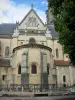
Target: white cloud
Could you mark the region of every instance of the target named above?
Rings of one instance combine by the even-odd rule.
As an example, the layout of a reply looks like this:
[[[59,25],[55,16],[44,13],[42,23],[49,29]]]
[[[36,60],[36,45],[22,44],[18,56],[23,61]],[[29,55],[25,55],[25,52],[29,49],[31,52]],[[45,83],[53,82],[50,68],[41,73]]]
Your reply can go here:
[[[14,22],[19,21],[19,23],[26,14],[27,14],[30,9],[30,6],[23,4],[16,5],[16,3],[11,0],[0,0],[0,23],[16,23]],[[45,14],[45,12],[41,10],[36,9],[36,11],[40,16],[44,23],[46,21]]]
[[[46,5],[48,5],[47,1],[42,1],[41,4]]]

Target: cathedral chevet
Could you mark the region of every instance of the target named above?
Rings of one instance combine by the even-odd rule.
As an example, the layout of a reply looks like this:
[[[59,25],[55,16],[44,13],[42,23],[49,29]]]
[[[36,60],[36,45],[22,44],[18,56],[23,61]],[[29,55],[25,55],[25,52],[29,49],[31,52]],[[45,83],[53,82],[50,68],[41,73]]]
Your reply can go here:
[[[42,84],[49,84],[56,85],[59,87],[62,86],[60,87],[72,86],[74,83],[75,85],[75,77],[74,72],[75,74],[75,68],[70,62],[70,60],[68,54],[64,54],[62,45],[58,43],[58,32],[55,31],[53,22],[50,20],[51,16],[49,12],[48,11],[46,16],[47,18],[47,24],[44,24],[43,22],[34,9],[35,8],[31,8],[29,12],[27,14],[21,21],[22,22],[10,23],[4,23],[0,24],[0,86],[7,86],[9,87],[13,85],[21,85],[25,86],[30,84],[35,85],[39,84],[40,86],[44,85],[43,86],[44,89],[45,85]]]

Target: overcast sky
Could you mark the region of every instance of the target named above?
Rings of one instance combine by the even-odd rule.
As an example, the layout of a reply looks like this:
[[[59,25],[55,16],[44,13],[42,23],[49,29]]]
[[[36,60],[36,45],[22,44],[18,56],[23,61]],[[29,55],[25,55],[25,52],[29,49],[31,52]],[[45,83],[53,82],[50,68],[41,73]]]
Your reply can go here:
[[[34,6],[34,9],[39,16],[42,20],[44,22],[46,22],[46,17],[45,12],[47,9],[47,0],[0,0],[0,24],[3,23],[16,23],[14,22],[19,21],[20,22],[28,12],[31,8],[31,4],[35,5]]]

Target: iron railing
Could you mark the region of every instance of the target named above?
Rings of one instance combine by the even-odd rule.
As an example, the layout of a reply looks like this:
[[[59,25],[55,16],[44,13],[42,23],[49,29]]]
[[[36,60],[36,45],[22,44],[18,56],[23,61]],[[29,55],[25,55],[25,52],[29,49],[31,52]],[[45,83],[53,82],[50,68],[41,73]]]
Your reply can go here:
[[[72,87],[67,85],[65,86],[67,87],[63,87],[63,84],[59,85],[53,84],[42,84],[42,86],[39,84],[10,84],[10,86],[6,85],[0,85],[0,91],[13,91],[26,92],[44,92],[57,91],[65,91],[69,88]]]

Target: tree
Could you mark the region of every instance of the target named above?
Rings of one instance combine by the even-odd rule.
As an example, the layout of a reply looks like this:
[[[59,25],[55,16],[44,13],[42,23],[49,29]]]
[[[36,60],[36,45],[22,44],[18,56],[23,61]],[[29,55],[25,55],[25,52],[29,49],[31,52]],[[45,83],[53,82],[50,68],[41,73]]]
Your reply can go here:
[[[75,64],[75,0],[48,0],[48,10],[51,10],[52,13],[54,18],[54,23],[56,31],[58,31],[59,35],[59,39],[58,37],[59,41],[59,42],[62,46],[63,44],[64,49],[64,53],[68,53],[69,54],[69,58],[70,58],[72,63],[73,63],[74,66]]]

